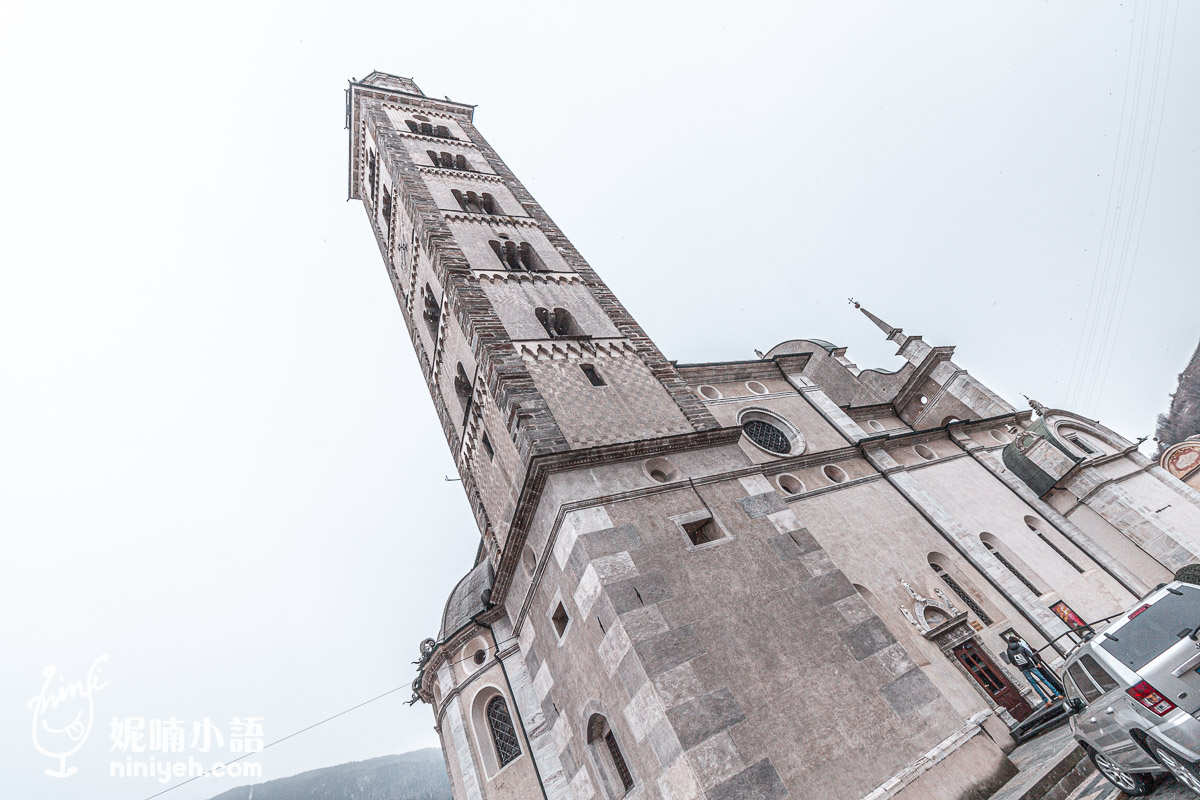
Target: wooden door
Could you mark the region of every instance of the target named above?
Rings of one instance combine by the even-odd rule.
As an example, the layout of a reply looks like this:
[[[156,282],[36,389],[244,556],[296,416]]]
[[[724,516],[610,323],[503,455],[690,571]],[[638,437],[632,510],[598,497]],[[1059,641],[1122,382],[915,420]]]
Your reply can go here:
[[[973,638],[953,648],[953,654],[997,705],[1004,707],[1019,722],[1025,719],[1032,714],[1032,709],[1013,685],[990,657],[977,643]]]

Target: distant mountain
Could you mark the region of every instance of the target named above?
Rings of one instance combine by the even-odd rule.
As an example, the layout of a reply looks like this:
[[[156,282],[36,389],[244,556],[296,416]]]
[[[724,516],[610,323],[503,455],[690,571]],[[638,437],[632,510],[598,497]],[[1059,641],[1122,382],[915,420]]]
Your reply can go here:
[[[451,791],[441,751],[434,747],[398,755],[386,756],[309,771],[297,775],[233,789],[216,796],[210,800],[451,800]]]
[[[1159,416],[1156,434],[1160,447],[1159,456],[1167,448],[1178,442],[1200,433],[1200,346],[1179,377],[1178,387],[1172,398],[1168,413]]]

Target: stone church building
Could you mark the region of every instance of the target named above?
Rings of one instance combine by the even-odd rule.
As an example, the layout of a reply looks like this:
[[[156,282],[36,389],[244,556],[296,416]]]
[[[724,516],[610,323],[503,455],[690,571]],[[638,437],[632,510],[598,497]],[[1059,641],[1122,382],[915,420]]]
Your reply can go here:
[[[349,196],[362,200],[482,538],[477,558],[446,603],[440,631],[423,644],[415,694],[431,706],[457,800],[770,798],[946,800],[981,796],[1012,774],[1010,726],[1030,713],[1029,687],[998,659],[1003,631],[1014,630],[1053,662],[1075,642],[1082,624],[1116,613],[1200,554],[1200,497],[1113,430],[1064,409],[1017,410],[957,364],[953,347],[928,343],[864,312],[905,360],[896,372],[859,368],[841,347],[822,340],[786,340],[756,360],[684,365],[668,360],[476,129],[471,105],[428,97],[409,79],[375,72],[348,87]]]

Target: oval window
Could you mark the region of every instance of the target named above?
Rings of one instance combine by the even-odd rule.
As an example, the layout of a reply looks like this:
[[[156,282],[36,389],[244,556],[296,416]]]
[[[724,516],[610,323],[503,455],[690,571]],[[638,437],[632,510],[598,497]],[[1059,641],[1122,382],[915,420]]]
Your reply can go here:
[[[822,469],[825,476],[834,483],[840,483],[845,482],[848,478],[847,472],[835,465],[827,465]]]
[[[722,396],[719,390],[712,386],[706,385],[698,387],[698,391],[701,396],[706,399],[713,400],[720,399]]]
[[[804,485],[799,479],[792,475],[788,474],[779,475],[778,481],[779,487],[786,493],[790,495],[796,495],[801,494],[804,490]]]
[[[678,479],[680,474],[678,469],[672,462],[665,458],[660,457],[647,460],[642,466],[645,474],[653,480],[659,483],[666,483]]]
[[[872,419],[868,421],[868,425],[873,431],[880,432],[885,430],[884,425],[877,420]]]
[[[931,449],[924,445],[919,444],[914,447],[915,452],[922,458],[926,460],[933,460],[936,458],[936,454]]]
[[[747,389],[751,392],[757,395],[763,395],[768,393],[768,389],[762,383],[755,381],[750,381],[745,384]]]

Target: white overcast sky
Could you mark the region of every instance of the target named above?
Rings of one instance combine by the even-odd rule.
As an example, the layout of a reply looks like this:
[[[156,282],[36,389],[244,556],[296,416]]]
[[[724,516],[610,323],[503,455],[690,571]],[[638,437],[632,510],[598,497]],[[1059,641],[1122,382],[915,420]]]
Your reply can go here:
[[[478,537],[444,443],[360,203],[346,203],[345,81],[377,69],[414,77],[428,94],[477,104],[480,129],[669,356],[684,362],[744,359],[790,337],[821,337],[846,346],[861,367],[898,365],[891,348],[845,301],[852,295],[892,324],[958,350],[956,361],[1016,403],[1023,392],[1053,407],[1071,403],[1132,437],[1149,434],[1200,334],[1200,154],[1200,5],[1171,2],[520,3],[25,3],[8,7],[0,44],[4,97],[2,214],[0,512],[3,657],[0,661],[0,784],[11,797],[139,799],[162,788],[153,782],[108,778],[110,719],[260,716],[271,740],[410,680],[418,641],[436,633],[445,596],[472,560]],[[405,708],[402,692],[261,754],[265,777],[436,744],[428,707]],[[66,780],[42,776],[51,762],[33,750],[29,701],[49,663],[74,680],[102,653],[110,657],[95,703],[96,725]],[[239,782],[204,779],[166,796],[182,800],[208,797]]]

